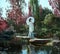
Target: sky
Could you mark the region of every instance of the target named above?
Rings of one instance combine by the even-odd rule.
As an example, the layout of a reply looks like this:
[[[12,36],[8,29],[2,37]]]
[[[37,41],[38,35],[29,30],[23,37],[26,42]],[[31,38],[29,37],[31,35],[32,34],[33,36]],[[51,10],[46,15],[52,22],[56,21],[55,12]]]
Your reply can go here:
[[[48,0],[39,0],[39,4],[41,4],[43,8],[46,7],[52,10],[51,6],[49,4]]]
[[[12,9],[10,8],[11,4],[6,0],[0,0],[0,8],[2,8],[2,17],[6,18],[7,14],[6,16],[6,10]]]
[[[0,8],[2,8],[2,17],[6,18],[7,14],[6,16],[6,10],[8,10],[12,8],[10,6],[12,5],[7,1],[9,0],[0,0]],[[48,0],[39,0],[39,4],[41,4],[43,8],[46,7],[52,10],[51,6],[49,5]],[[27,12],[27,8],[25,8],[25,12]],[[24,0],[27,2],[25,3],[28,3],[28,0]],[[29,5],[27,5],[27,6],[28,6]]]

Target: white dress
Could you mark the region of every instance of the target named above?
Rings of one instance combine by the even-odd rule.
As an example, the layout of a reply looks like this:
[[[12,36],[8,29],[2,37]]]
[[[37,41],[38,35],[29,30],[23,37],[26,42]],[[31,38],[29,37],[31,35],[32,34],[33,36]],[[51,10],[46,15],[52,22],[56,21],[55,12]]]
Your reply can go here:
[[[29,32],[28,36],[32,36],[32,34],[34,30],[34,18],[32,17],[28,17],[30,18],[27,18],[26,22],[29,27]],[[31,19],[31,21],[28,20]]]

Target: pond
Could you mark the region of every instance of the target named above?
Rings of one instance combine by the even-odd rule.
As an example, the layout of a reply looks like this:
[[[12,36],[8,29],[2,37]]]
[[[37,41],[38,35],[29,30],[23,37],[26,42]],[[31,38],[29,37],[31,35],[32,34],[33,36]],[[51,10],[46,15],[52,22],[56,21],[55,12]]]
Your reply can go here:
[[[0,43],[0,54],[60,54],[60,42],[57,44],[54,43],[54,46],[47,46],[43,44],[39,45],[41,44],[36,45],[38,44],[29,43],[22,41],[24,42],[18,42],[21,44],[18,44],[15,40],[15,43],[11,43],[7,45],[7,43],[5,44]],[[1,47],[1,46],[5,48],[4,49],[2,48]],[[9,42],[8,41],[8,43],[9,43]],[[17,44],[17,45],[16,46],[16,44]],[[4,45],[6,46],[3,46]],[[9,45],[10,45],[10,46],[9,47]],[[2,49],[2,50],[1,51],[1,49]]]
[[[23,47],[18,51],[19,50],[11,51],[0,51],[0,54],[52,54],[52,46],[37,46],[29,44],[30,45],[24,45],[20,46]]]

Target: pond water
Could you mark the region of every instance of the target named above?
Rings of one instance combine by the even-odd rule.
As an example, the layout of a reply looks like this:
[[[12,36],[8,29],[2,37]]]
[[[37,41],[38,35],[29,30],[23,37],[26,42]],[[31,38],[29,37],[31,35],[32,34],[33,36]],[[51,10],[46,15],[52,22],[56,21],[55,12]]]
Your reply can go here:
[[[52,47],[48,46],[44,46],[43,48],[43,46],[39,46],[29,45],[22,45],[21,47],[23,48],[19,51],[17,51],[17,50],[13,52],[14,51],[10,52],[12,51],[0,51],[0,54],[51,54],[52,51]],[[48,48],[49,48],[49,49],[48,50]]]
[[[57,48],[53,48],[53,46],[37,46],[29,44],[30,45],[23,44],[25,45],[22,45],[20,50],[10,51],[0,51],[0,54],[60,54],[60,50],[59,53]],[[55,51],[54,52],[54,50],[55,50]]]

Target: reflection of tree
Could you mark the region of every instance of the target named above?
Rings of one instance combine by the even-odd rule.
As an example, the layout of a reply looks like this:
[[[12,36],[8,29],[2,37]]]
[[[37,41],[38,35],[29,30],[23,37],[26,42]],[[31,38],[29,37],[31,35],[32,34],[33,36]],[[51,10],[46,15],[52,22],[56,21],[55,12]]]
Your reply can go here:
[[[20,54],[22,53],[18,52],[14,51],[16,52],[6,52],[9,54]]]
[[[52,47],[50,46],[35,46],[29,45],[28,48],[29,51],[28,52],[29,54],[33,54],[44,53],[45,52],[47,54],[52,53]]]

